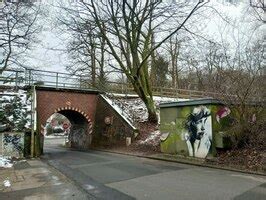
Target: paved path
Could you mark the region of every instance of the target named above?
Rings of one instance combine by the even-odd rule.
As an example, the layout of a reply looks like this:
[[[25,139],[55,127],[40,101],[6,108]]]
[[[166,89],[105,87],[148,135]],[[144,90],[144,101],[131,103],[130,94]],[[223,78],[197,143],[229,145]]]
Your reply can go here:
[[[172,200],[195,199],[209,200],[217,199],[226,200],[230,199],[241,200],[250,199],[255,200],[266,199],[266,177],[221,170],[207,168],[147,159],[109,153],[95,151],[83,152],[66,149],[56,146],[56,140],[50,141],[46,139],[45,160],[75,182],[79,186],[90,195],[98,199],[129,199]]]
[[[53,168],[49,166],[45,163],[38,159],[33,159],[31,160],[23,161],[14,164],[14,167],[5,169],[0,169],[0,199],[3,200],[57,200],[68,200],[79,199],[81,200],[94,199],[94,198],[74,184],[74,183],[65,176]],[[7,180],[9,184],[4,184]]]

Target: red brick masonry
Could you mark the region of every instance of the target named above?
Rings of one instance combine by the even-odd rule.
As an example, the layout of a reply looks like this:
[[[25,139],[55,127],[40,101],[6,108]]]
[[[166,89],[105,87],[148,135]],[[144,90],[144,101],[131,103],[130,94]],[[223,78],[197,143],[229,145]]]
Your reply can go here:
[[[40,130],[41,125],[45,125],[47,120],[50,116],[56,112],[60,111],[63,107],[66,111],[67,109],[71,110],[74,110],[78,112],[94,124],[95,118],[96,109],[98,98],[98,94],[93,94],[83,93],[64,91],[52,91],[42,90],[38,90],[36,91],[37,95],[37,112],[38,130]]]

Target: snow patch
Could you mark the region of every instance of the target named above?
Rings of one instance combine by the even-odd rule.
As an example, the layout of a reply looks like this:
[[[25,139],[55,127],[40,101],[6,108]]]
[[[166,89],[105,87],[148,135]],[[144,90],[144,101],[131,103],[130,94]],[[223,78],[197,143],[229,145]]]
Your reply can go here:
[[[11,159],[7,157],[5,157],[1,155],[0,156],[0,167],[6,168],[10,168],[14,165],[11,163]]]
[[[83,186],[87,189],[85,190],[92,190],[96,188],[92,185],[86,184]]]
[[[158,142],[159,144],[161,134],[159,130],[157,130],[155,131],[150,133],[148,137],[144,140],[141,140],[137,143],[144,145],[150,145],[157,146]]]
[[[4,180],[3,183],[5,187],[11,187],[11,182],[8,180]]]
[[[130,125],[133,129],[136,129],[131,120],[130,121],[130,117],[127,114],[124,109],[120,109],[122,108],[118,105],[112,100],[106,96],[102,95],[101,95],[106,102],[110,105],[111,105],[114,110]]]
[[[140,98],[135,95],[131,95],[137,98],[126,98],[130,96],[129,95],[121,94],[107,94],[108,97],[107,97],[112,105],[115,105],[121,114],[125,118],[133,124],[135,125],[139,122],[144,122],[148,120],[148,112],[144,103]],[[153,97],[155,105],[157,109],[157,115],[159,119],[159,104],[161,103],[181,101],[188,101],[189,99],[174,98],[168,97],[163,97],[155,96]]]
[[[63,134],[57,135],[51,134],[53,135],[44,135],[45,138],[51,138],[49,139],[58,138],[67,138],[68,136],[64,134],[62,135]]]

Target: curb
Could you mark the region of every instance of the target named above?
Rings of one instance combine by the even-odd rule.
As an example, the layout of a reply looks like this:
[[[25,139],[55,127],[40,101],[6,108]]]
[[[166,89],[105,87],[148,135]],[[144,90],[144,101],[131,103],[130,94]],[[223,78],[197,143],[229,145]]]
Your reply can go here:
[[[150,159],[162,161],[172,162],[191,165],[202,167],[205,167],[210,168],[224,170],[228,171],[237,172],[248,174],[258,175],[262,176],[266,176],[266,173],[261,172],[251,171],[239,169],[234,168],[230,167],[226,167],[214,165],[209,164],[201,163],[198,161],[194,161],[186,160],[182,159],[182,160],[179,159],[163,158],[152,156],[138,155],[125,152],[118,152],[109,150],[97,149],[91,149],[93,150],[101,152],[106,152],[111,153],[124,155],[137,157]]]

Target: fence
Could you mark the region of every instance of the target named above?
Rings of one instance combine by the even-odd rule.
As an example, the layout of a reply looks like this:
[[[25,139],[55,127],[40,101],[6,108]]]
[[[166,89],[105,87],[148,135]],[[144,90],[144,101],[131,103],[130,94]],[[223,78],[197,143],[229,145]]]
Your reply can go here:
[[[22,86],[41,85],[49,87],[62,88],[85,89],[96,89],[104,92],[113,93],[132,94],[136,94],[133,89],[132,85],[128,84],[109,81],[105,83],[99,83],[98,82],[96,86],[92,86],[91,81],[87,77],[79,75],[75,75],[67,73],[40,70],[27,69],[23,70],[7,70],[3,72],[0,76],[0,85],[5,86],[11,86],[20,87]],[[208,92],[193,90],[159,87],[152,87],[153,94],[157,96],[171,97],[178,98],[191,98],[214,97],[218,98],[222,96],[217,93]]]

